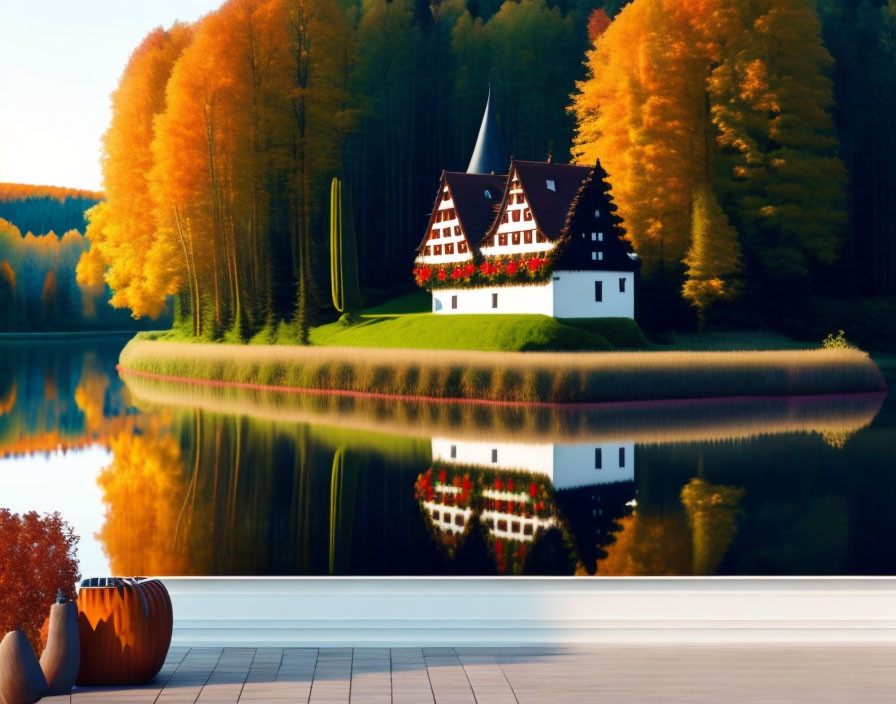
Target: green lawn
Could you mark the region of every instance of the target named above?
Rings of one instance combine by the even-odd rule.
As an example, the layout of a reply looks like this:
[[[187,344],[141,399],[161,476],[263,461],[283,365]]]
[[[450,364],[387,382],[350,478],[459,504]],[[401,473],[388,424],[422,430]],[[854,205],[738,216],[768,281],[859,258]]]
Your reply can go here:
[[[381,313],[373,316],[365,315],[360,323],[349,327],[337,322],[311,329],[311,342],[315,345],[328,346],[500,351],[568,350],[609,350],[613,347],[603,336],[569,325],[565,325],[550,317],[538,315],[436,315],[429,313],[391,316]]]

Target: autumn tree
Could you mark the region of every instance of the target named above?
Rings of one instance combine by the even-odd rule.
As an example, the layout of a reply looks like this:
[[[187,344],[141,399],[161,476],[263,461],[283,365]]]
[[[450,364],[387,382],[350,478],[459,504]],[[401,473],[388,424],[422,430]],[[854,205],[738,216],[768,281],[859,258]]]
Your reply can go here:
[[[168,238],[159,236],[148,181],[153,162],[152,144],[154,117],[163,110],[166,84],[173,66],[191,36],[191,29],[177,23],[167,32],[158,27],[148,35],[135,50],[112,97],[112,120],[103,138],[103,179],[107,199],[90,210],[87,233],[92,248],[82,256],[78,266],[78,282],[95,291],[106,281],[114,292],[111,302],[112,306],[129,308],[135,317],[149,316],[155,318],[164,310],[167,296],[178,291],[182,271],[179,251]]]
[[[104,524],[97,536],[109,561],[113,574],[149,574],[176,575],[186,573],[186,557],[182,542],[178,542],[179,530],[183,530],[180,513],[187,488],[182,480],[183,466],[180,448],[175,437],[163,426],[161,420],[155,419],[149,432],[140,434],[125,432],[111,439],[110,446],[113,459],[111,465],[104,469],[97,480],[107,508]]]
[[[709,90],[713,120],[719,131],[719,168],[716,173],[716,188],[738,231],[756,273],[775,282],[807,280],[816,264],[830,265],[839,255],[845,221],[844,172],[831,117],[832,89],[827,73],[833,63],[821,40],[819,19],[813,6],[805,0],[768,0],[742,5],[720,64],[713,69]]]
[[[597,8],[591,11],[588,21],[588,38],[591,43],[594,43],[606,30],[610,26],[611,21],[604,8]]]
[[[691,244],[684,261],[687,267],[686,278],[683,288],[683,294],[697,310],[700,330],[704,328],[707,308],[715,301],[733,299],[739,294],[742,283],[739,278],[741,271],[741,254],[737,233],[731,225],[709,186],[703,183],[694,192],[691,219]]]
[[[36,649],[39,643],[39,631],[59,590],[69,597],[73,597],[76,584],[79,579],[77,556],[78,538],[69,524],[57,513],[41,515],[35,512],[15,514],[4,508],[0,508],[0,631],[5,632],[18,628],[23,630]]]
[[[745,492],[743,488],[712,484],[700,478],[694,478],[682,488],[680,496],[686,511],[691,529],[692,543],[692,574],[697,575],[714,575],[735,537],[738,527],[737,522],[742,512],[740,504]]]
[[[588,78],[579,84],[571,108],[578,120],[572,154],[578,163],[593,164],[598,158],[608,173],[618,208],[631,242],[644,263],[645,274],[662,276],[666,268],[675,271],[688,250],[690,235],[691,193],[706,177],[711,129],[706,98],[706,83],[710,69],[709,57],[697,31],[697,21],[710,10],[697,0],[683,2],[637,0],[624,8],[587,54]]]

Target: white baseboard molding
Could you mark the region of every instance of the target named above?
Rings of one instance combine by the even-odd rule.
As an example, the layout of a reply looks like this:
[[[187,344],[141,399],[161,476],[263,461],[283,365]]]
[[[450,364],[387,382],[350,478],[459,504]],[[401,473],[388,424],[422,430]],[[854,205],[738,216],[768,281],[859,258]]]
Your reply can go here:
[[[175,645],[260,647],[267,646],[512,646],[614,642],[896,642],[896,578],[462,578],[384,578],[300,577],[292,578],[163,578],[175,605]]]

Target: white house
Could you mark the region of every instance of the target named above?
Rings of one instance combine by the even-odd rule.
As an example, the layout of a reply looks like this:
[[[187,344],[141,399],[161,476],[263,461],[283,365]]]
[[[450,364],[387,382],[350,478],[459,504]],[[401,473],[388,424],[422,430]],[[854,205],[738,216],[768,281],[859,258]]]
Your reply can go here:
[[[568,512],[583,513],[590,527],[581,531],[588,536],[583,542],[598,541],[618,509],[604,519],[600,491],[602,487],[622,487],[627,495],[634,496],[634,442],[568,444],[471,441],[435,436],[432,440],[433,464],[453,464],[463,467],[477,467],[543,474],[551,481],[560,498],[567,494],[573,499],[564,518],[574,523],[584,522]],[[554,516],[519,515],[500,510],[485,510],[479,515],[492,537],[531,542],[540,530],[556,525]],[[444,500],[444,495],[461,493],[460,487],[439,485],[435,489],[433,499],[421,501],[436,528],[447,534],[460,534],[465,531],[474,511],[468,506],[454,505]],[[530,498],[525,490],[498,491],[490,488],[483,491],[483,497],[501,502],[526,502]],[[591,552],[596,543],[583,549]]]
[[[496,175],[507,163],[501,160],[500,139],[489,96],[473,157],[466,173],[443,172],[433,210],[415,260],[415,276],[419,284],[432,290],[432,312],[442,314],[493,313],[537,313],[562,318],[615,317],[634,318],[634,290],[639,261],[625,239],[602,167],[511,160],[506,175]]]
[[[545,475],[557,491],[595,485],[634,481],[634,442],[592,443],[572,444],[471,441],[440,437],[432,437],[432,461],[452,464],[480,466],[494,469],[521,470]]]

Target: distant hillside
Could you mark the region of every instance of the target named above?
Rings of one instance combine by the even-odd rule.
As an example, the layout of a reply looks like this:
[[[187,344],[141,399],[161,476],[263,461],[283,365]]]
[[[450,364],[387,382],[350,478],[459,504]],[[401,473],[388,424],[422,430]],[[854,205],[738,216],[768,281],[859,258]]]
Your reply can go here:
[[[84,212],[104,198],[100,192],[49,186],[37,186],[24,184],[0,183],[0,218],[15,224],[22,233],[46,234],[51,230],[60,235],[72,229],[77,229],[83,233],[86,226]]]

